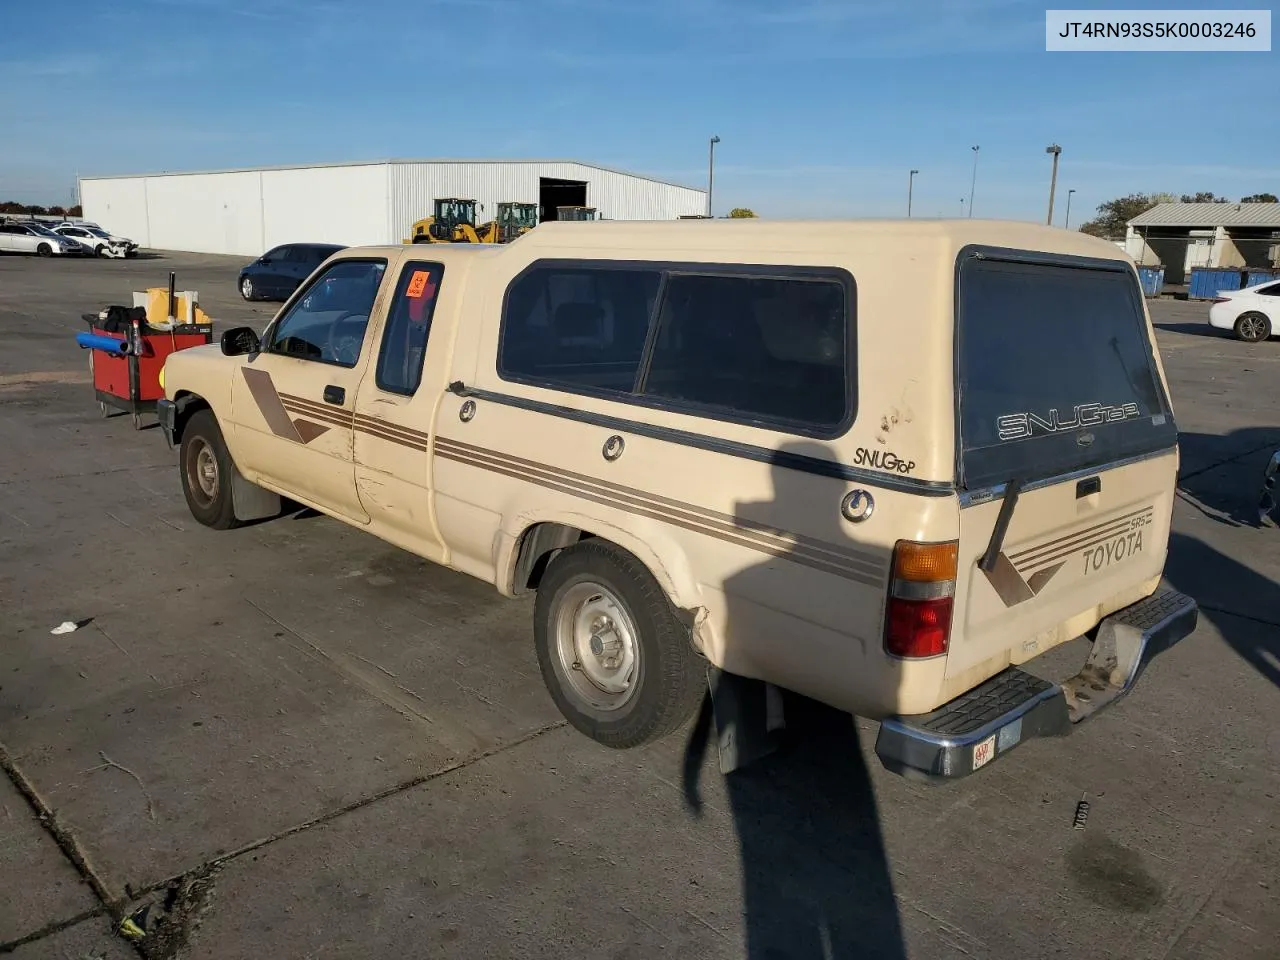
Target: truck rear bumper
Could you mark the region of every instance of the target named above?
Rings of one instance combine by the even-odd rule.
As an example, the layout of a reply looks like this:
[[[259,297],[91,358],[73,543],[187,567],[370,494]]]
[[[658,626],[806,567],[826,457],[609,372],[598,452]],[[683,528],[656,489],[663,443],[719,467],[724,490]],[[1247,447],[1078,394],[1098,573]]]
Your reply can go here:
[[[1159,592],[1104,619],[1095,630],[1092,651],[1080,673],[1061,684],[1049,683],[1013,666],[929,714],[892,717],[882,721],[875,750],[885,768],[913,779],[944,780],[961,778],[1003,756],[1027,739],[1065,735],[1078,723],[1127,693],[1154,657],[1194,631],[1198,621],[1198,606],[1191,597],[1173,591]]]

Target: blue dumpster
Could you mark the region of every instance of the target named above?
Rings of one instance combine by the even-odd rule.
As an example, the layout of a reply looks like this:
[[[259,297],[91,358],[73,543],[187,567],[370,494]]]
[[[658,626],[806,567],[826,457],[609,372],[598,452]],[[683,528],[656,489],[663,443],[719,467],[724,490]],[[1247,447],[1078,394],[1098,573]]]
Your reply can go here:
[[[1159,297],[1163,288],[1165,270],[1164,266],[1138,266],[1137,270],[1144,295],[1148,298]]]
[[[1250,287],[1269,282],[1280,281],[1280,270],[1274,269],[1249,269],[1247,273],[1244,284],[1245,287]]]
[[[1191,270],[1188,295],[1189,299],[1198,300],[1207,300],[1214,299],[1219,291],[1240,289],[1243,285],[1244,273],[1240,268],[1218,268],[1196,267]]]

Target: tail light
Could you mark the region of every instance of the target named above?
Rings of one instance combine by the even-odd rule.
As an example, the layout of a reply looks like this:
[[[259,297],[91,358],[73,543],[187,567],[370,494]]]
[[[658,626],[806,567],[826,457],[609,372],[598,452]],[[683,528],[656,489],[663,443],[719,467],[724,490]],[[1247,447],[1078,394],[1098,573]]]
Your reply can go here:
[[[921,543],[901,541],[895,547],[886,614],[885,647],[890,655],[906,659],[920,659],[938,656],[947,653],[952,621],[958,557],[957,542]]]

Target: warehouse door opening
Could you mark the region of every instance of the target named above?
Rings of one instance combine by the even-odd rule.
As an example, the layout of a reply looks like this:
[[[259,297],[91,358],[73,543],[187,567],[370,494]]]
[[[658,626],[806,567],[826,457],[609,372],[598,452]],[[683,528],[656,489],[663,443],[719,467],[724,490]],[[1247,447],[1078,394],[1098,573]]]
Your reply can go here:
[[[558,220],[557,207],[587,207],[587,182],[542,177],[539,186],[539,204],[541,209],[540,220],[544,222]]]

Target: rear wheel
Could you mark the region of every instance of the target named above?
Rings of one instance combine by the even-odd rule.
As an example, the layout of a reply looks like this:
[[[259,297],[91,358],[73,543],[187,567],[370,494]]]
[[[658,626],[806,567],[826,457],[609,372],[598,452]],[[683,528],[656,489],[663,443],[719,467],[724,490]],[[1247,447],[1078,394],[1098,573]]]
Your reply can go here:
[[[1235,324],[1234,331],[1238,339],[1251,343],[1266,341],[1271,335],[1271,324],[1269,318],[1264,314],[1254,311],[1250,311],[1240,315]]]
[[[233,511],[231,483],[233,464],[215,417],[210,409],[195,412],[183,430],[180,451],[181,478],[184,494],[191,512],[198,522],[213,529],[224,530],[239,526]]]
[[[41,257],[48,257],[52,255],[52,247],[47,243],[40,243],[37,248],[37,254]]]
[[[689,628],[680,621],[662,588],[640,561],[611,543],[589,539],[559,553],[549,564],[539,585],[535,607],[535,644],[543,678],[559,710],[576,729],[602,744],[614,748],[635,747],[670,734],[692,715],[705,693],[705,672],[691,641]]]

